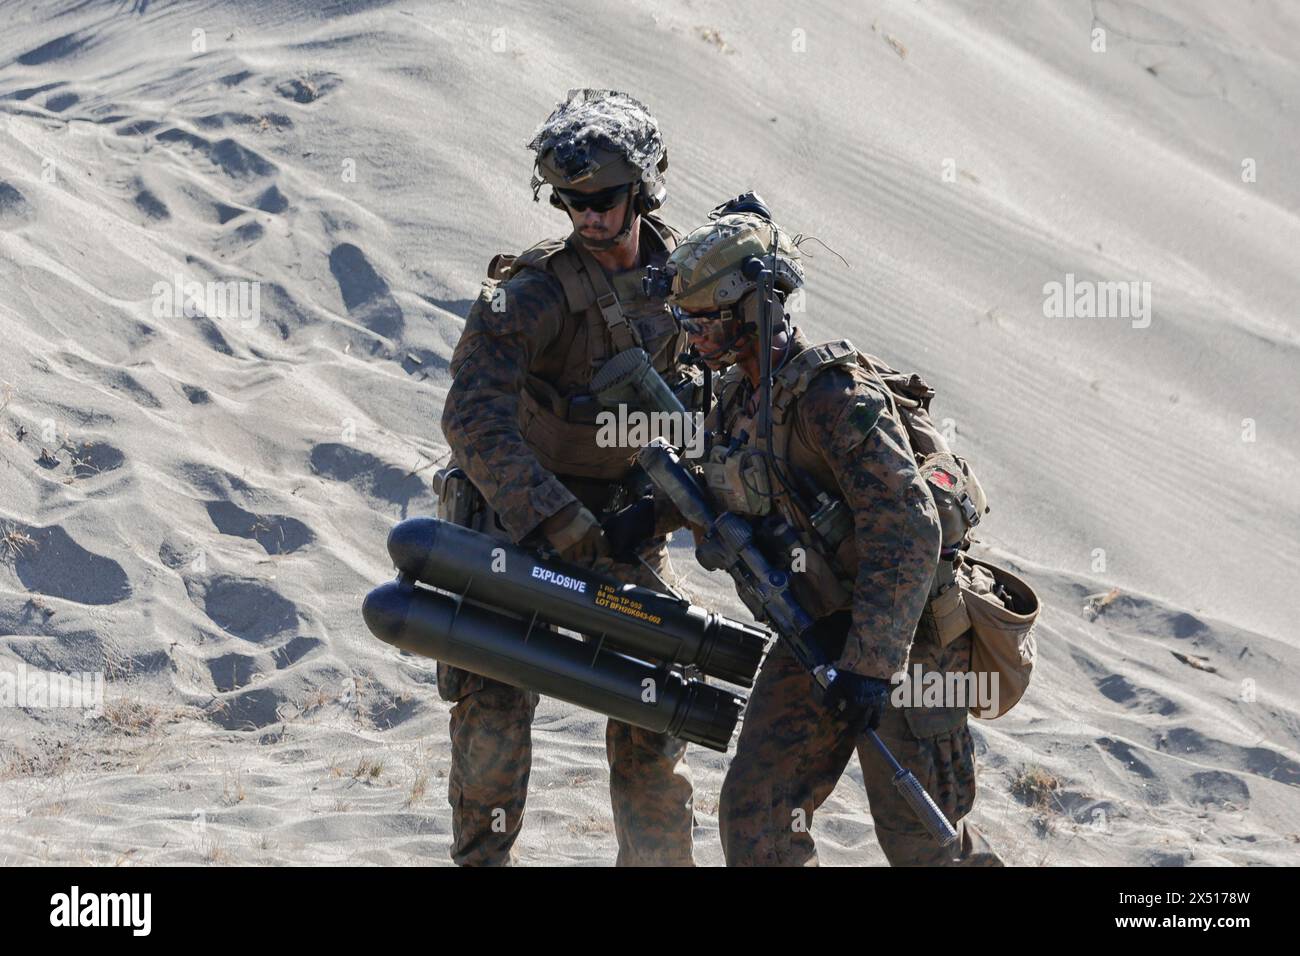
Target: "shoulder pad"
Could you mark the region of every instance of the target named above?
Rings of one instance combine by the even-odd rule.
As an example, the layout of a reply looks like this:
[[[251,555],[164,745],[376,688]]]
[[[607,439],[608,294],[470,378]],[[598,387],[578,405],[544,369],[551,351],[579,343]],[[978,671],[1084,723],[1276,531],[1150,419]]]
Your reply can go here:
[[[502,281],[518,273],[521,269],[530,268],[545,270],[547,260],[565,246],[565,241],[561,239],[548,239],[537,243],[517,255],[500,253],[494,256],[488,266],[487,274],[490,279]]]
[[[517,276],[529,269],[546,274],[559,281],[570,312],[580,313],[594,301],[586,285],[579,276],[580,268],[571,253],[568,239],[548,239],[538,242],[518,255],[498,254],[489,262],[487,278],[500,283]]]
[[[858,353],[849,340],[842,339],[836,341],[809,347],[796,356],[774,376],[773,405],[774,421],[782,421],[794,399],[805,392],[814,378],[829,368],[847,365],[857,365]]]
[[[876,375],[895,396],[906,400],[928,411],[929,405],[937,392],[930,386],[916,373],[901,373],[876,356],[860,353],[858,363]]]

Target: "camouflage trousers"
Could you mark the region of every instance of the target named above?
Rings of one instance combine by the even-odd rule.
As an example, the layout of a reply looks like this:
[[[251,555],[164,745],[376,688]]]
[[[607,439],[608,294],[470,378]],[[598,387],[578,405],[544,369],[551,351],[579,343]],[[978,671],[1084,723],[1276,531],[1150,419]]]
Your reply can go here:
[[[452,755],[448,797],[452,810],[452,860],[465,866],[512,865],[515,861],[514,846],[522,826],[531,766],[531,727],[539,695],[438,662],[438,688],[443,699],[454,703],[450,717]],[[691,866],[694,815],[692,779],[684,759],[686,742],[610,719],[606,729],[606,752],[610,775],[610,794],[618,849],[617,866]],[[662,588],[644,568],[618,565],[612,575],[621,580]]]
[[[867,736],[858,736],[814,699],[812,678],[781,643],[767,657],[748,703],[735,755],[722,784],[719,815],[724,853],[728,866],[817,866],[816,848],[810,831],[813,815],[834,789],[855,749],[858,753],[877,838],[891,866],[1002,866],[1002,861],[975,827],[960,820],[970,812],[975,796],[975,759],[965,708],[887,707],[877,731],[902,766],[912,771],[958,830],[959,841],[946,850],[936,843],[895,788],[890,769]]]

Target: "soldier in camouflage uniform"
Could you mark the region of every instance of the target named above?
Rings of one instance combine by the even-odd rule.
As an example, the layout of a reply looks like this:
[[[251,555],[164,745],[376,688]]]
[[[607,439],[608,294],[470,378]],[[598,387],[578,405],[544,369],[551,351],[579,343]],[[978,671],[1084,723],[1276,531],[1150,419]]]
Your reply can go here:
[[[940,521],[889,387],[847,340],[814,347],[788,321],[782,302],[804,279],[797,252],[781,235],[774,257],[771,252],[774,228],[764,206],[751,195],[715,210],[715,221],[687,235],[670,259],[671,304],[697,352],[713,370],[726,370],[706,426],[711,433],[703,476],[718,509],[750,515],[759,539],[783,541],[795,596],[817,622],[816,634],[839,673],[824,693],[781,641],[766,658],[748,704],[734,757],[725,778],[720,801],[720,833],[728,865],[815,865],[818,857],[809,829],[814,812],[832,792],[855,748],[858,752],[878,839],[891,865],[1002,865],[977,829],[961,820],[971,809],[975,792],[975,760],[965,707],[893,706],[890,680],[910,663],[945,672],[970,670],[971,634],[941,636],[928,607],[940,552]],[[892,785],[892,773],[862,732],[873,726],[903,766],[910,768],[959,831],[959,841],[947,850],[939,847]],[[765,455],[759,429],[759,322],[773,321],[772,447]],[[776,298],[754,277],[762,265],[771,271]]]
[[[648,298],[641,281],[647,266],[663,266],[677,236],[652,214],[663,201],[666,153],[655,121],[644,106],[627,94],[579,89],[555,109],[529,145],[535,151],[534,201],[543,185],[552,186],[551,203],[568,214],[573,228],[568,238],[538,244],[517,257],[498,256],[454,352],[442,426],[456,461],[486,502],[487,531],[529,546],[548,546],[566,560],[606,571],[617,579],[664,590],[654,574],[667,571],[666,537],[652,535],[625,564],[613,560],[600,521],[641,492],[631,487],[635,448],[599,447],[595,418],[601,404],[588,388],[592,376],[612,355],[640,346],[669,385],[685,384],[677,362],[686,340],[662,298]],[[452,702],[449,800],[453,809],[453,861],[463,865],[508,865],[522,821],[531,761],[531,726],[538,695],[439,663],[438,680],[441,696]],[[683,741],[610,720],[606,743],[619,865],[692,865],[693,798]]]

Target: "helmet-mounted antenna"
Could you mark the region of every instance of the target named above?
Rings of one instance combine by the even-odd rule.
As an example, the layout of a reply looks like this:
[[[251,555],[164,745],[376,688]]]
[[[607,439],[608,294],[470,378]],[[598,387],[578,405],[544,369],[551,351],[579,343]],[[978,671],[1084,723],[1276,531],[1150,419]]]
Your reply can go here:
[[[775,269],[777,246],[777,227],[769,220],[772,240],[769,252],[769,265],[757,257],[751,257],[742,264],[742,274],[749,280],[759,282],[763,299],[758,319],[760,382],[761,395],[760,399],[758,431],[761,451],[766,455],[770,455],[772,442],[771,398],[772,380],[772,347],[773,343],[772,312],[775,301]]]

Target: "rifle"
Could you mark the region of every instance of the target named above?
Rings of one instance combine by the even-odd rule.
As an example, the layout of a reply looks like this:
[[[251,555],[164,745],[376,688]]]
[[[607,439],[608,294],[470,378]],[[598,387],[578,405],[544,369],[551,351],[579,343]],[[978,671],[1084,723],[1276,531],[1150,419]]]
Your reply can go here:
[[[838,674],[811,632],[815,622],[793,595],[788,573],[763,553],[747,520],[732,512],[717,513],[669,444],[658,438],[639,453],[637,462],[660,492],[671,500],[686,521],[704,533],[695,553],[703,568],[726,571],[735,581],[739,596],[756,618],[768,622],[824,692]],[[943,847],[957,841],[957,832],[912,772],[901,766],[874,729],[865,728],[870,740],[892,769],[895,786],[933,838]]]

